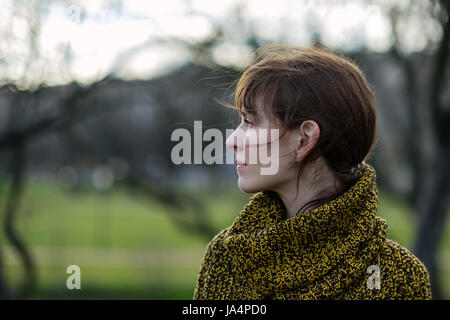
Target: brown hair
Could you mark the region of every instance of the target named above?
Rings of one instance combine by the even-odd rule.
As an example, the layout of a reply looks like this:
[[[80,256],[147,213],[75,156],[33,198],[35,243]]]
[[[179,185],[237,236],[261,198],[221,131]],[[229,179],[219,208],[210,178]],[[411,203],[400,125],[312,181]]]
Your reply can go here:
[[[352,62],[339,54],[323,48],[303,48],[281,45],[267,45],[256,50],[256,62],[245,70],[237,82],[235,96],[235,109],[250,112],[255,109],[257,98],[261,101],[263,110],[269,120],[276,120],[281,123],[281,127],[288,130],[298,127],[306,120],[315,120],[320,128],[319,140],[305,161],[311,161],[322,155],[336,172],[347,189],[358,177],[366,159],[370,156],[377,139],[376,126],[376,112],[374,94],[360,69]]]

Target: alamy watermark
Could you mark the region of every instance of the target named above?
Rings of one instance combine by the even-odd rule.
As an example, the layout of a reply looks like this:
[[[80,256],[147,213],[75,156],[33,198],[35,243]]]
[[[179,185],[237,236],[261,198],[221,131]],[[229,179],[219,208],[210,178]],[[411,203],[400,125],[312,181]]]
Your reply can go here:
[[[177,165],[184,164],[192,164],[192,152],[193,154],[193,164],[234,164],[234,155],[235,151],[230,147],[226,147],[225,142],[229,143],[230,138],[237,147],[237,153],[240,154],[240,161],[246,164],[257,164],[261,165],[260,170],[261,175],[273,175],[277,173],[279,168],[279,130],[276,128],[271,129],[261,128],[255,129],[251,128],[243,129],[226,129],[225,136],[225,140],[221,130],[214,128],[210,128],[203,132],[202,127],[202,121],[194,121],[194,130],[193,147],[191,132],[184,128],[178,128],[173,131],[171,135],[171,141],[179,142],[172,148],[171,155],[172,162]],[[205,141],[210,142],[203,150],[202,146]],[[225,153],[222,151],[225,147]]]
[[[376,265],[370,265],[366,270],[368,274],[371,274],[367,280],[367,288],[371,290],[376,289],[380,289],[381,287],[380,272],[380,268]]]
[[[77,265],[69,265],[66,270],[66,274],[72,274],[67,278],[66,285],[69,290],[76,289],[81,289],[81,270],[79,266]]]

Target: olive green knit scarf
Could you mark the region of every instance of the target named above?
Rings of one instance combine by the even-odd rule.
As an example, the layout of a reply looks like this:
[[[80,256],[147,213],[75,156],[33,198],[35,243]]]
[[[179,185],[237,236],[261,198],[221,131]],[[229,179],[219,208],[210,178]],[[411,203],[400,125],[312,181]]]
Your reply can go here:
[[[285,207],[276,193],[269,191],[259,192],[252,197],[231,226],[223,230],[211,240],[206,250],[200,270],[194,294],[194,299],[402,299],[412,298],[425,299],[431,296],[427,270],[419,260],[406,249],[392,241],[386,239],[386,222],[376,215],[377,209],[377,192],[375,171],[370,165],[366,165],[359,180],[341,196],[317,208],[285,220]],[[379,270],[379,274],[372,273],[374,267]],[[370,285],[374,280],[379,282],[377,286]]]

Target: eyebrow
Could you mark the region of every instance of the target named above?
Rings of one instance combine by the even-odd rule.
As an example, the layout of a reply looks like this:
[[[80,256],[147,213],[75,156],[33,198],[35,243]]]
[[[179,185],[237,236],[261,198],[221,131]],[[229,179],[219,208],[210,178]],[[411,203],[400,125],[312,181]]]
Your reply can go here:
[[[240,110],[239,112],[242,116],[246,117],[244,116],[247,116],[247,114],[254,116],[258,113],[256,111],[252,111],[250,110],[244,111]]]

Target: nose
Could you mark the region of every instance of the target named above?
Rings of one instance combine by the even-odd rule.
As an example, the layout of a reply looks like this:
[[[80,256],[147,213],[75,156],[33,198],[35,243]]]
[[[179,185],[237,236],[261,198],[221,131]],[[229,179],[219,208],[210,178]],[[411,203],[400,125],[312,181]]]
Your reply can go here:
[[[226,142],[226,146],[231,149],[235,152],[237,152],[238,146],[238,129],[236,129],[230,136],[227,140]]]

